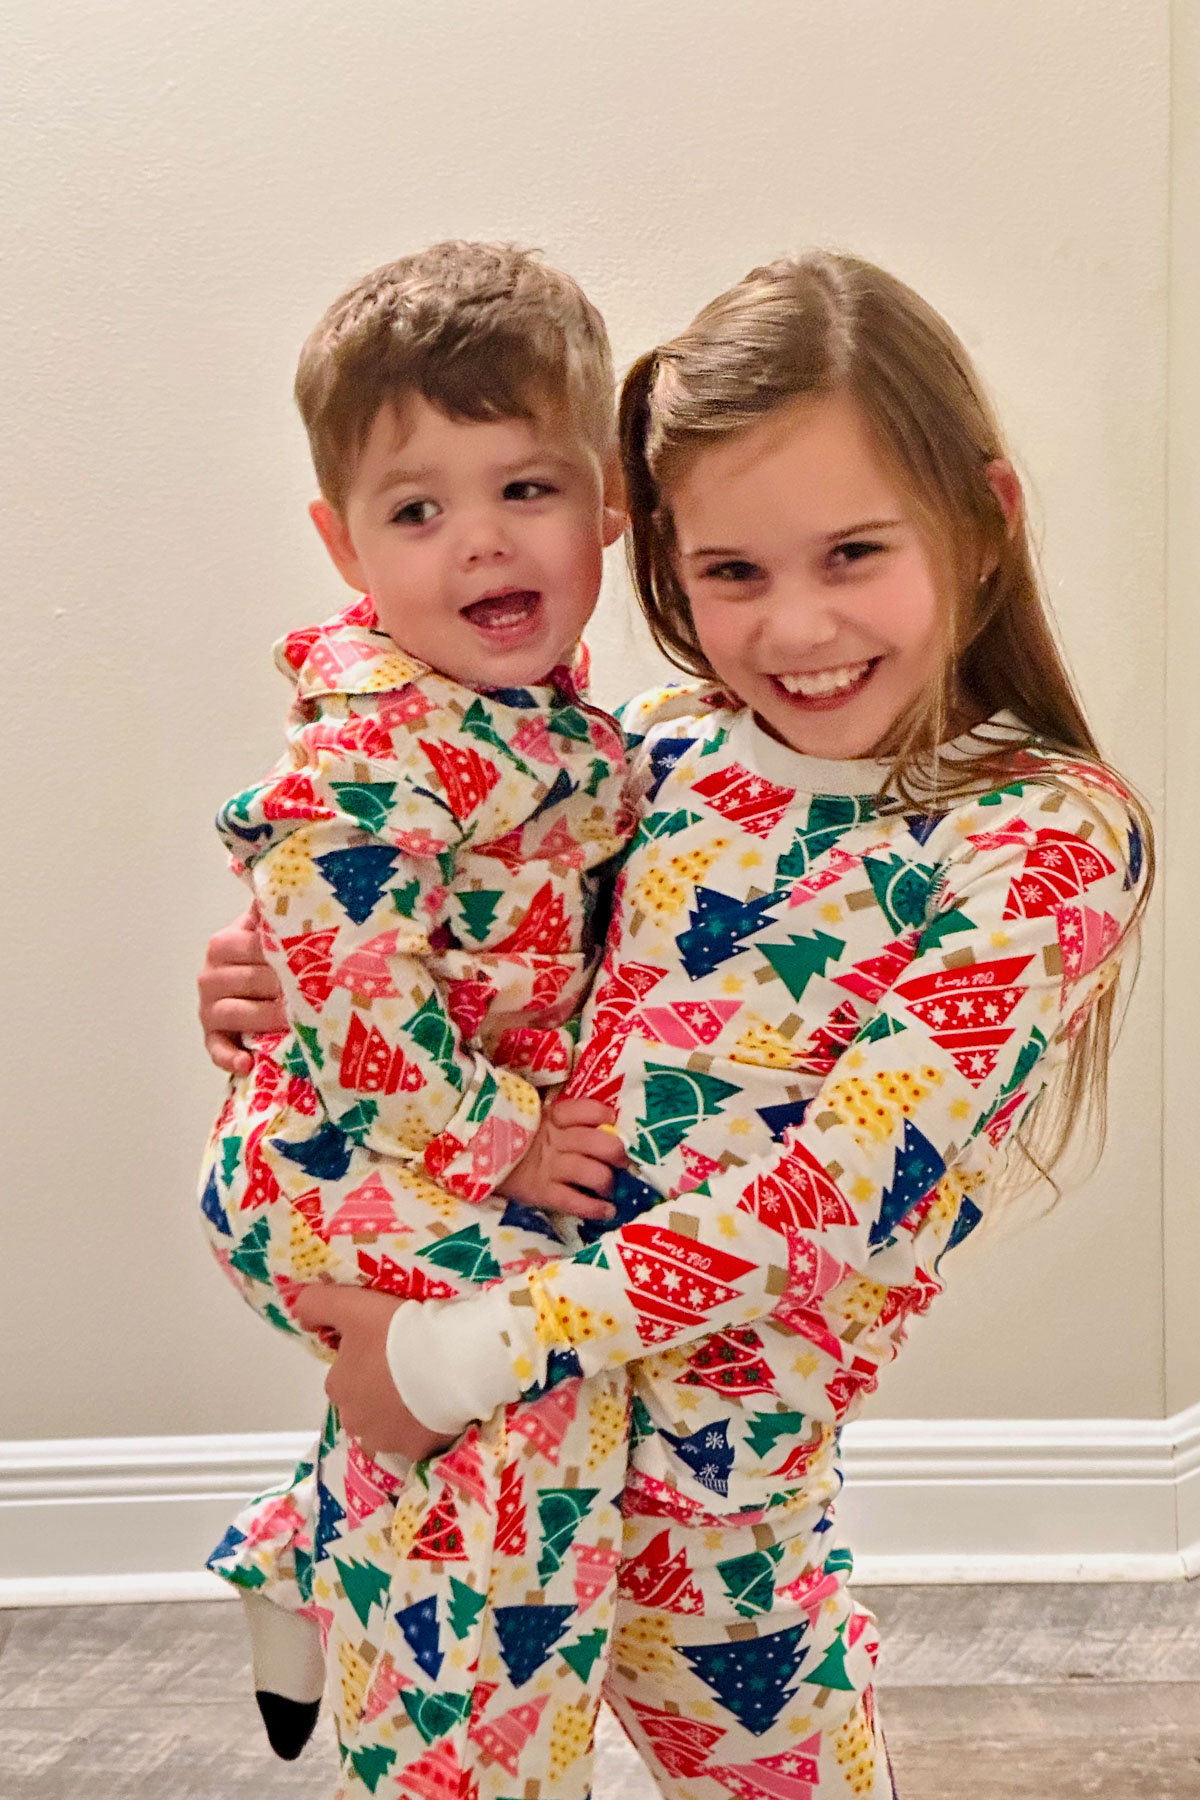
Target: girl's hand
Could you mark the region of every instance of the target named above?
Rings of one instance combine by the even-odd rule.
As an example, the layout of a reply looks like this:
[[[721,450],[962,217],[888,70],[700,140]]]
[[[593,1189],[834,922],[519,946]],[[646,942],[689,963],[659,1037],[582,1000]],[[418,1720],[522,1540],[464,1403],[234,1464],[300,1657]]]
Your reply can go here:
[[[242,1042],[242,1034],[285,1031],[288,1023],[279,984],[264,956],[259,938],[256,907],[252,908],[209,940],[206,959],[198,977],[199,1013],[206,1049],[215,1065],[229,1074],[248,1074],[253,1058]]]
[[[344,1430],[359,1442],[366,1456],[394,1452],[417,1462],[454,1441],[452,1437],[430,1431],[407,1409],[394,1384],[385,1352],[389,1323],[401,1302],[397,1297],[373,1291],[324,1283],[303,1288],[296,1299],[295,1317],[308,1332],[324,1331],[338,1338],[337,1357],[327,1376],[325,1390],[330,1402],[337,1407]]]
[[[625,1165],[625,1150],[613,1127],[615,1116],[610,1108],[585,1098],[556,1100],[544,1109],[539,1126],[525,1155],[496,1191],[537,1209],[604,1221],[615,1217],[615,1209],[600,1197],[611,1189],[614,1168]]]

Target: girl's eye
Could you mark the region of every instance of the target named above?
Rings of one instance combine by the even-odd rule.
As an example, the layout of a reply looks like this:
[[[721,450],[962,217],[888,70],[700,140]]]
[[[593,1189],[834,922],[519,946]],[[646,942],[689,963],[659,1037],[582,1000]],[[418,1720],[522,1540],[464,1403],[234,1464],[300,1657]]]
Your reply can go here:
[[[886,547],[882,543],[860,540],[853,540],[836,545],[830,554],[835,568],[846,568],[863,562],[872,557],[883,553]]]
[[[427,523],[437,514],[438,509],[433,500],[412,500],[397,509],[392,516],[392,522],[404,525],[421,525]]]
[[[759,578],[762,572],[758,565],[742,559],[729,559],[703,567],[701,573],[703,578],[732,584],[749,582]]]
[[[509,500],[523,501],[540,499],[552,494],[555,490],[552,483],[544,480],[526,479],[509,482],[504,489],[504,499]]]

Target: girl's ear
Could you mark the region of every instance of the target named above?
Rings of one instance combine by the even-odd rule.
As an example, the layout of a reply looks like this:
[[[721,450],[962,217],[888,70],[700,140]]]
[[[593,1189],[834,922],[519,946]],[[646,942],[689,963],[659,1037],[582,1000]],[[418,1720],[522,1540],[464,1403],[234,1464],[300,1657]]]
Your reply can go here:
[[[322,497],[310,503],[309,514],[336,568],[348,585],[360,594],[366,592],[369,585],[363,573],[345,520],[342,515]]]
[[[1023,494],[1019,479],[1012,465],[1007,458],[995,458],[987,466],[985,472],[986,479],[1005,519],[1006,534],[1010,539],[1018,529],[1024,510]]]
[[[602,517],[602,541],[607,548],[622,536],[627,522],[627,512],[623,474],[618,452],[614,448],[606,461],[603,472]]]

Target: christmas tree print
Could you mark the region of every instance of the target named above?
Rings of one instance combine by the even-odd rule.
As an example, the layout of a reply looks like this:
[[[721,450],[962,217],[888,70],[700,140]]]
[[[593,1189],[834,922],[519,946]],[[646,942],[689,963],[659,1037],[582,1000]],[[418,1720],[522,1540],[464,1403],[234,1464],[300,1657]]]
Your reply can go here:
[[[438,1678],[443,1659],[440,1647],[436,1596],[431,1595],[395,1613],[396,1621],[408,1644],[418,1665],[432,1681]]]
[[[814,864],[831,850],[852,826],[874,816],[875,805],[873,797],[840,796],[817,796],[812,799],[805,824],[796,834],[790,847],[778,860],[775,879],[781,884],[792,883],[806,876]]]
[[[453,1497],[444,1493],[433,1506],[418,1532],[411,1554],[415,1557],[433,1560],[467,1560],[461,1529]]]
[[[695,739],[677,738],[673,739],[661,739],[652,746],[649,755],[651,777],[646,796],[647,802],[654,800],[663,784],[675,766],[694,746]]]
[[[339,1084],[349,1092],[385,1093],[414,1092],[426,1086],[425,1078],[416,1064],[409,1062],[399,1046],[391,1046],[375,1026],[365,1027],[359,1012],[351,1014],[339,1070]]]
[[[389,1577],[375,1565],[354,1560],[343,1562],[335,1556],[332,1560],[338,1572],[345,1595],[350,1602],[361,1624],[366,1627],[371,1613],[383,1600],[389,1590]]]
[[[329,852],[315,859],[316,865],[336,896],[343,911],[358,925],[365,923],[381,900],[397,861],[397,855],[385,846],[367,845]]]
[[[889,857],[869,856],[863,857],[863,865],[876,898],[893,931],[900,933],[907,928],[924,926],[929,902],[938,878],[938,871],[933,867],[908,862],[892,853]]]
[[[895,990],[910,1012],[926,1025],[935,1042],[949,1053],[960,1073],[976,1087],[990,1076],[1012,1031],[1006,1022],[1019,1005],[1025,991],[1019,980],[1032,959],[1019,956],[935,972],[900,983]]]
[[[574,1615],[574,1607],[567,1605],[520,1605],[495,1608],[495,1627],[502,1657],[514,1688],[520,1688],[543,1666],[553,1648],[566,1632]]]
[[[336,927],[320,931],[302,933],[281,939],[280,945],[300,993],[318,1012],[332,993],[332,962],[333,946],[337,935]]]
[[[770,1173],[757,1177],[739,1198],[738,1205],[781,1232],[820,1230],[833,1226],[853,1223],[855,1215],[838,1186],[802,1142],[785,1140],[785,1148],[774,1164]]]
[[[844,1772],[847,1785],[852,1793],[859,1796],[869,1796],[875,1783],[875,1761],[873,1747],[874,1736],[864,1700],[860,1699],[853,1711],[838,1729],[835,1738],[836,1760]]]
[[[597,1659],[605,1653],[609,1639],[609,1632],[603,1628],[597,1628],[579,1639],[573,1644],[559,1650],[558,1654],[586,1687],[591,1677],[591,1672]]]
[[[945,1171],[945,1164],[937,1150],[909,1119],[905,1117],[903,1143],[895,1153],[892,1181],[883,1194],[878,1215],[872,1225],[869,1240],[873,1247],[885,1241],[908,1212],[934,1187]]]
[[[230,1265],[250,1279],[264,1284],[270,1282],[270,1273],[267,1260],[271,1237],[270,1222],[265,1214],[257,1218],[254,1225],[230,1254]]]
[[[508,744],[492,724],[488,713],[481,700],[477,699],[472,702],[462,720],[460,730],[498,752],[517,767],[518,771],[535,780],[533,772],[517,753],[518,744]]]
[[[585,1614],[609,1587],[620,1560],[619,1553],[609,1540],[602,1540],[598,1543],[575,1545],[573,1560],[573,1581],[576,1604],[580,1615]]]
[[[935,915],[921,930],[919,941],[919,951],[925,953],[940,946],[944,941],[957,933],[973,930],[974,925],[961,906],[953,906]]]
[[[650,841],[676,836],[693,825],[700,823],[701,815],[684,809],[676,809],[671,811],[657,811],[641,820],[638,827],[639,841]]]
[[[689,915],[690,928],[677,936],[676,944],[686,972],[694,980],[710,974],[745,946],[743,941],[754,936],[767,921],[784,896],[768,893],[754,900],[741,902],[715,889],[698,888],[695,893],[695,904]]]
[[[637,1220],[624,1228],[616,1244],[629,1284],[627,1295],[637,1312],[640,1341],[650,1344],[671,1336],[675,1327],[694,1323],[696,1319],[705,1317],[713,1308],[737,1298],[740,1291],[734,1284],[754,1266],[727,1251],[704,1245],[646,1220]]]
[[[435,1266],[451,1270],[467,1281],[485,1282],[499,1278],[502,1272],[480,1227],[474,1225],[448,1235],[421,1249],[417,1254]]]
[[[215,1170],[210,1170],[201,1197],[201,1209],[216,1231],[222,1235],[232,1237],[233,1231],[221,1200]]]
[[[283,1156],[297,1165],[311,1178],[320,1181],[339,1181],[348,1171],[352,1157],[352,1139],[331,1120],[327,1119],[306,1139],[295,1142],[274,1136],[270,1141],[273,1147]]]
[[[847,1652],[845,1637],[845,1623],[839,1626],[825,1655],[817,1665],[809,1668],[803,1678],[806,1683],[831,1690],[854,1691],[856,1684],[853,1678],[847,1673],[845,1665]]]
[[[729,1473],[733,1462],[734,1450],[728,1439],[728,1420],[702,1427],[691,1435],[679,1436],[663,1430],[660,1435],[673,1446],[680,1459],[689,1467],[700,1484],[716,1493],[727,1494]]]
[[[463,822],[478,808],[500,780],[500,773],[494,764],[470,747],[421,739],[420,744],[436,774],[455,818]]]
[[[725,1101],[738,1095],[739,1088],[710,1074],[649,1063],[645,1065],[644,1084],[645,1111],[637,1121],[640,1131],[630,1153],[642,1164],[654,1164],[663,1160],[703,1119],[719,1114]]]
[[[406,1299],[421,1300],[454,1297],[458,1290],[451,1284],[426,1275],[420,1267],[405,1267],[386,1255],[375,1257],[360,1249],[357,1254],[358,1266],[367,1285]]]
[[[693,1573],[682,1547],[672,1552],[669,1529],[664,1529],[653,1537],[641,1552],[625,1566],[622,1572],[622,1589],[640,1606],[677,1614],[696,1615],[703,1611],[703,1597],[693,1580]]]
[[[846,946],[843,941],[818,930],[805,936],[790,935],[786,945],[764,943],[760,947],[763,955],[795,999],[801,999],[813,975],[823,975],[828,964],[837,960]]]
[[[482,942],[493,925],[497,908],[504,896],[502,890],[488,890],[477,889],[458,893],[455,897],[466,933],[477,943]]]
[[[329,1488],[318,1479],[318,1515],[314,1543],[314,1558],[319,1561],[326,1555],[329,1544],[337,1538],[340,1526],[346,1518],[346,1512]]]
[[[817,1732],[796,1746],[761,1760],[737,1764],[711,1765],[702,1772],[721,1785],[726,1792],[743,1800],[819,1800],[819,1756],[822,1733]]]
[[[465,1721],[470,1714],[471,1696],[464,1693],[450,1694],[417,1690],[405,1690],[399,1695],[403,1706],[427,1745],[444,1736],[457,1725]]]
[[[585,1243],[599,1246],[597,1241],[656,1207],[662,1201],[662,1194],[626,1167],[618,1167],[614,1172],[612,1185],[606,1199],[616,1209],[613,1218],[608,1220],[584,1220],[580,1222],[579,1235]]]
[[[590,1748],[593,1737],[592,1707],[585,1701],[583,1711],[565,1705],[558,1709],[552,1722],[549,1749],[549,1773],[551,1781],[558,1782],[573,1763]]]
[[[796,1099],[758,1109],[758,1116],[762,1118],[774,1142],[782,1142],[789,1127],[798,1127],[803,1121],[810,1104],[809,1099]]]
[[[577,707],[570,705],[555,708],[551,711],[549,729],[555,735],[585,744],[591,743],[591,724],[586,714]]]
[[[848,971],[831,977],[834,983],[874,1006],[893,986],[915,955],[919,940],[916,932],[897,940],[877,954],[859,961]]]
[[[462,1077],[456,1062],[456,1040],[453,1028],[441,1004],[436,991],[432,991],[427,998],[403,1026],[404,1033],[431,1057],[449,1083],[457,1089],[462,1088]]]
[[[365,830],[378,833],[386,825],[395,800],[396,782],[367,783],[331,782],[331,786],[343,811],[348,814]]]
[[[461,1639],[469,1635],[487,1601],[486,1593],[478,1593],[451,1575],[449,1583],[450,1595],[448,1609],[448,1622],[455,1637]]]
[[[497,1553],[514,1558],[524,1555],[526,1551],[524,1492],[522,1479],[515,1464],[506,1463],[502,1471],[497,1516],[495,1544]]]
[[[768,1636],[700,1647],[679,1646],[679,1650],[705,1685],[715,1694],[720,1704],[754,1735],[761,1735],[775,1724],[785,1705],[794,1698],[795,1690],[792,1684],[808,1651],[801,1643],[806,1628],[798,1625]]]
[[[473,1718],[468,1735],[491,1758],[500,1764],[510,1775],[517,1776],[521,1754],[529,1740],[536,1733],[549,1696],[543,1695],[506,1711],[492,1720],[483,1720],[481,1716]],[[494,1691],[495,1684],[480,1684],[481,1688],[486,1687]],[[486,1699],[477,1712],[481,1715],[487,1704]]]
[[[777,785],[734,762],[717,770],[695,783],[693,791],[723,817],[764,840],[779,822],[794,796],[794,791]]]
[[[1012,883],[1003,914],[1005,918],[1047,916],[1090,886],[1115,872],[1114,864],[1094,846],[1068,833],[1052,830],[1040,830],[1035,833],[1034,846],[1027,852],[1022,870]]]
[[[538,1563],[538,1580],[544,1588],[550,1578],[561,1566],[579,1528],[599,1493],[597,1488],[542,1488],[538,1494],[537,1507],[543,1538],[542,1548]]]
[[[571,948],[572,927],[566,913],[562,894],[548,881],[534,895],[516,928],[504,938],[488,946],[492,953],[511,952],[539,953],[545,955],[557,955]]]
[[[463,1771],[454,1747],[448,1743],[444,1743],[406,1767],[401,1778],[406,1795],[416,1796],[416,1800],[478,1800],[478,1787],[468,1771]]]
[[[677,1779],[690,1780],[700,1776],[713,1748],[726,1734],[724,1728],[684,1717],[677,1713],[657,1709],[631,1698],[629,1703],[659,1763],[667,1774]]]
[[[756,1331],[750,1327],[734,1327],[705,1339],[690,1354],[686,1372],[677,1378],[681,1384],[707,1387],[716,1392],[741,1399],[755,1393],[773,1393],[775,1385],[774,1378],[762,1355],[763,1345]]]
[[[720,1562],[716,1566],[726,1592],[738,1614],[747,1618],[770,1612],[774,1604],[774,1585],[776,1570],[783,1553],[784,1545],[777,1544]]]
[[[380,1781],[385,1777],[397,1758],[396,1750],[386,1745],[375,1743],[351,1752],[350,1761],[355,1772],[373,1795],[376,1791]]]

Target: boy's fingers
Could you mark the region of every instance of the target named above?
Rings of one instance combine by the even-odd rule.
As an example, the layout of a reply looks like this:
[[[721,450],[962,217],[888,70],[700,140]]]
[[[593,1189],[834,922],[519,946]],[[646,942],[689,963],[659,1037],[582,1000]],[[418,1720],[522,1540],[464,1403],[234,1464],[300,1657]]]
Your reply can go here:
[[[566,1126],[579,1126],[600,1127],[615,1124],[616,1115],[612,1108],[584,1097],[555,1100],[547,1110],[554,1123]]]
[[[575,1187],[583,1188],[605,1194],[610,1190],[614,1178],[612,1169],[607,1165],[583,1156],[569,1155],[556,1160],[554,1171],[554,1178]]]
[[[211,1031],[205,1034],[205,1047],[211,1061],[219,1068],[229,1074],[247,1074],[253,1065],[252,1055],[242,1046],[238,1037],[221,1032]]]
[[[252,1000],[227,998],[201,1006],[201,1021],[208,1031],[234,1036],[286,1030],[288,1024],[286,1011],[281,1002],[269,999]]]
[[[545,1206],[546,1210],[583,1218],[606,1220],[615,1217],[615,1208],[602,1200],[560,1183],[556,1183],[551,1186]]]
[[[617,1166],[625,1162],[626,1152],[621,1139],[608,1131],[592,1127],[575,1126],[556,1129],[552,1141],[555,1154],[560,1154],[585,1156],[609,1165]]]

